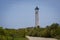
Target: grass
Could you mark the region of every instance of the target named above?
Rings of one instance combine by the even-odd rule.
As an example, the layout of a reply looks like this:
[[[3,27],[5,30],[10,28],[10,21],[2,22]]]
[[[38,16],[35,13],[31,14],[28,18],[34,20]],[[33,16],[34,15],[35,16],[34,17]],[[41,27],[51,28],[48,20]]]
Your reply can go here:
[[[20,37],[22,38],[14,38],[14,40],[29,40],[26,38]]]

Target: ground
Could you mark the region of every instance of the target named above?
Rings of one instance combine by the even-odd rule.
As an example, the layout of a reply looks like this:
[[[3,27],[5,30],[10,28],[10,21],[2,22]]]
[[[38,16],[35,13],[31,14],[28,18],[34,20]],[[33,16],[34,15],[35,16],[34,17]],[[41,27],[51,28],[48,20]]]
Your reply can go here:
[[[25,36],[30,40],[56,40],[58,39],[50,38],[45,38],[39,37],[35,37]]]

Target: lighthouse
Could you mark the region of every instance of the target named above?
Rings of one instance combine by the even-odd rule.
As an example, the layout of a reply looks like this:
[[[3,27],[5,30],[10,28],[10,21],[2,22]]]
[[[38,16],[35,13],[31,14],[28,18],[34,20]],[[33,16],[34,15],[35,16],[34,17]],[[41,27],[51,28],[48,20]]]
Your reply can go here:
[[[38,6],[36,6],[35,11],[35,27],[39,26],[39,10]]]

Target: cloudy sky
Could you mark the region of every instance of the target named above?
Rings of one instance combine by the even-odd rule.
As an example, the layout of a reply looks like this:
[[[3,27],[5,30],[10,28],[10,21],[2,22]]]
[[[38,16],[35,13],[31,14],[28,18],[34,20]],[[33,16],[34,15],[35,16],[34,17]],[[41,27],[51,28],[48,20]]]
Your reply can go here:
[[[0,0],[0,26],[4,27],[5,28],[23,28],[28,27],[35,26],[35,10],[34,10],[36,6],[38,6],[40,10],[39,11],[40,26],[43,27],[48,26],[46,25],[51,25],[53,23],[59,23],[60,25],[60,0],[37,0],[39,1],[35,0]]]

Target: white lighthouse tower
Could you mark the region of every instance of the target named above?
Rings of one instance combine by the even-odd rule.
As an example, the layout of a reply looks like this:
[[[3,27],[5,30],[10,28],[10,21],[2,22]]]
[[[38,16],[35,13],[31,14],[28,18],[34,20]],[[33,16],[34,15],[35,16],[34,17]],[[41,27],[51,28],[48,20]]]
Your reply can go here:
[[[36,6],[35,11],[35,27],[39,26],[39,10],[38,6]]]

